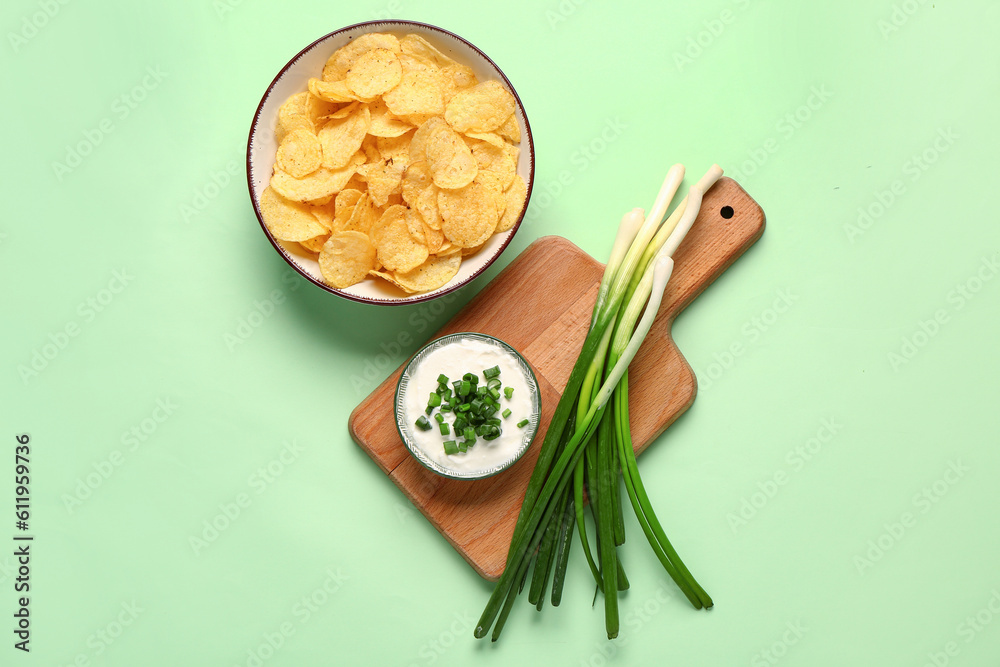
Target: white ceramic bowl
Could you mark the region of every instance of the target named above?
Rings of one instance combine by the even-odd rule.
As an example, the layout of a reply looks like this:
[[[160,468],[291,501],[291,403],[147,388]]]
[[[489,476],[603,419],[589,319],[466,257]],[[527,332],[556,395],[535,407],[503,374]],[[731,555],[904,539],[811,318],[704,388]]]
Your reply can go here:
[[[349,26],[328,34],[306,47],[284,66],[267,88],[254,116],[247,146],[247,174],[250,196],[261,228],[273,246],[290,266],[315,285],[331,293],[355,301],[386,305],[400,305],[430,300],[457,289],[483,272],[504,250],[519,228],[531,196],[534,171],[534,147],[530,127],[521,102],[509,80],[489,57],[465,39],[435,26],[409,21],[377,21]],[[338,290],[329,286],[323,281],[318,262],[293,243],[280,242],[270,234],[260,217],[259,198],[271,178],[277,147],[275,131],[279,106],[292,94],[306,90],[309,77],[318,77],[326,61],[332,53],[358,36],[370,32],[389,32],[399,35],[410,33],[419,34],[448,56],[472,68],[480,80],[496,79],[516,98],[515,114],[522,134],[517,172],[527,184],[527,195],[523,209],[514,227],[506,232],[494,235],[479,252],[464,259],[458,274],[447,284],[431,292],[402,296],[398,290],[380,281],[367,279],[349,288]]]
[[[507,343],[490,335],[474,332],[460,332],[445,335],[428,343],[413,356],[404,369],[397,384],[394,402],[394,417],[400,437],[412,456],[424,467],[442,476],[459,480],[474,480],[490,477],[506,470],[519,460],[528,449],[538,432],[541,416],[541,393],[532,368],[520,353]],[[413,386],[418,367],[431,355],[447,353],[460,356],[469,341],[485,346],[503,358],[520,373],[520,378],[524,385],[514,399],[518,406],[508,405],[524,412],[505,419],[502,428],[512,434],[510,444],[486,456],[487,463],[480,459],[460,465],[449,457],[431,457],[418,443],[421,439],[413,420],[415,414],[421,414],[419,407],[413,412],[411,395],[421,407],[427,400],[427,394],[421,392],[419,387]],[[524,417],[528,423],[523,429],[518,429],[515,422]],[[440,440],[457,439],[460,434],[454,433],[449,436],[440,435]],[[482,370],[469,365],[463,370],[477,372]],[[491,447],[485,440],[473,447]],[[431,368],[429,372],[432,378],[441,371]],[[437,424],[433,422],[434,436],[438,435]],[[457,374],[450,379],[456,380],[461,378]]]

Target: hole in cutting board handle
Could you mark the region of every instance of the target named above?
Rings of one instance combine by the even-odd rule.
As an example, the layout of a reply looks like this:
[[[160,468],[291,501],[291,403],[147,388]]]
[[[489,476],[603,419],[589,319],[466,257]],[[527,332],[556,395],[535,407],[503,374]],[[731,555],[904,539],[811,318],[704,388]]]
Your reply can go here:
[[[721,216],[725,219],[731,219],[734,214],[734,209],[730,206],[726,205],[721,208],[720,212]]]

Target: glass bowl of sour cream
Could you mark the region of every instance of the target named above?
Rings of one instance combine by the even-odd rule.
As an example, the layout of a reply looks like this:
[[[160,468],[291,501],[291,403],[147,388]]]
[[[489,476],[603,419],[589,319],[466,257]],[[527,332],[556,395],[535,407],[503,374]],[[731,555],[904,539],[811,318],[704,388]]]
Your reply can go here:
[[[541,399],[537,380],[529,364],[513,347],[501,340],[482,333],[462,332],[446,335],[427,344],[416,353],[404,369],[397,385],[394,408],[397,429],[404,444],[417,461],[433,472],[452,479],[471,480],[492,476],[510,467],[525,453],[538,431],[541,413]]]

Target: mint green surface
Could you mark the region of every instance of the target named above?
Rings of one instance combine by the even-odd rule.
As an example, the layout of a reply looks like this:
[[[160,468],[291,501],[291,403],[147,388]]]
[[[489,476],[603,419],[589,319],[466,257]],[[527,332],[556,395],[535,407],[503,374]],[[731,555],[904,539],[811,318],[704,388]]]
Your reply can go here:
[[[489,6],[465,2],[265,2],[261,0],[152,3],[33,1],[6,2],[0,10],[4,145],[0,238],[1,311],[0,436],[0,664],[7,665],[704,665],[988,665],[1000,655],[1000,453],[997,434],[1000,227],[995,199],[1000,89],[1000,5],[988,1],[787,3],[746,0],[621,4],[569,0]],[[639,461],[668,534],[717,605],[711,612],[694,612],[660,569],[633,518],[622,554],[633,586],[621,601],[622,637],[609,644],[579,545],[574,548],[563,604],[539,614],[520,599],[498,646],[472,640],[472,627],[491,590],[347,436],[350,409],[534,239],[557,233],[604,260],[622,212],[651,204],[667,167],[685,162],[691,183],[716,161],[762,204],[768,220],[764,237],[678,319],[674,337],[701,382],[696,404]],[[335,28],[383,15],[447,27],[485,50],[512,80],[528,112],[538,152],[530,221],[489,273],[444,303],[398,308],[369,307],[340,300],[298,279],[265,241],[248,200],[243,163],[250,119],[268,82],[296,51]],[[14,650],[14,437],[31,436],[31,654]]]

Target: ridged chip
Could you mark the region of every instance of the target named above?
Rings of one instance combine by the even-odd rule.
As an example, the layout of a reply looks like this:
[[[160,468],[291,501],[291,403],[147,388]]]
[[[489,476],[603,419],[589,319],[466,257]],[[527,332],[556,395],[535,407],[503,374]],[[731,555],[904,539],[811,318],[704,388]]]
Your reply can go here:
[[[395,272],[395,281],[405,289],[415,292],[427,292],[440,288],[449,282],[458,273],[462,260],[460,252],[445,256],[432,256],[419,266],[407,272]]]
[[[286,199],[270,187],[266,187],[261,194],[259,204],[262,219],[270,232],[276,239],[287,241],[302,241],[322,235],[328,231],[314,216],[308,205]]]
[[[513,96],[496,80],[489,80],[458,92],[450,100],[444,113],[445,120],[458,132],[490,132],[499,128],[514,111],[515,103]]]
[[[321,167],[322,157],[322,149],[318,139],[314,133],[305,129],[297,129],[287,134],[279,145],[276,156],[276,163],[279,168],[296,178],[301,178]]]
[[[469,148],[461,136],[444,123],[433,131],[427,139],[424,147],[429,172],[435,185],[441,188],[454,189],[462,188],[472,182],[478,170],[477,162]]]
[[[375,266],[376,252],[367,235],[356,231],[334,232],[322,247],[319,258],[319,264],[324,280],[334,288],[341,289],[352,286],[364,279]]]
[[[366,105],[360,105],[356,110],[345,118],[329,120],[317,134],[322,147],[323,155],[323,166],[333,169],[345,166],[360,148],[366,136],[370,122],[370,113]]]
[[[474,182],[462,188],[455,190],[441,189],[438,195],[438,205],[442,218],[442,230],[446,238],[455,245],[465,248],[473,247],[484,243],[495,231],[499,219],[493,198],[496,194],[484,185]]]
[[[395,87],[400,82],[402,75],[402,67],[399,60],[393,51],[383,48],[375,48],[364,53],[356,59],[347,73],[346,78],[347,87],[360,98],[366,98],[373,99]]]

